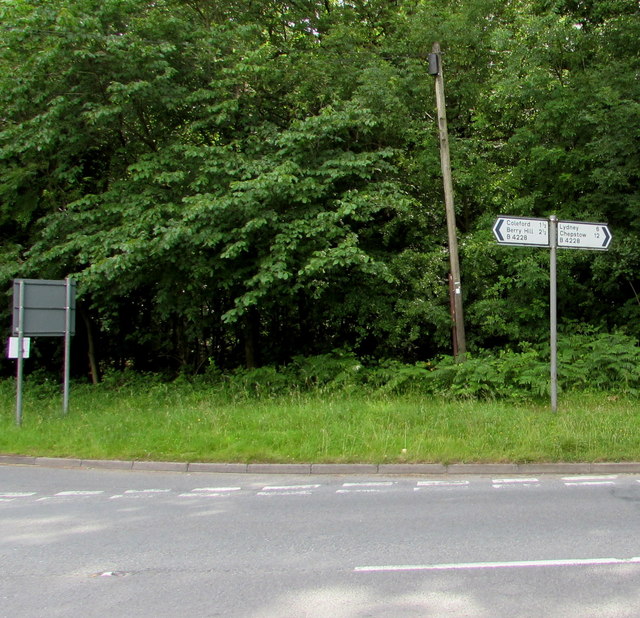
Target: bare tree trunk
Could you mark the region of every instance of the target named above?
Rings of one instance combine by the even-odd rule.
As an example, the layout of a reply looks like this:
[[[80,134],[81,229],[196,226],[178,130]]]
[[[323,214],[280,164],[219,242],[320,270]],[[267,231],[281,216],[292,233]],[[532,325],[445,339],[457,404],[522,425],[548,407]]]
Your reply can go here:
[[[95,354],[95,345],[91,323],[91,321],[86,311],[80,309],[79,311],[85,324],[87,336],[88,354],[88,359],[91,378],[92,382],[94,385],[99,383],[101,378],[98,365]]]
[[[248,369],[255,369],[258,365],[258,353],[257,349],[258,345],[259,325],[259,316],[257,310],[254,308],[250,308],[246,316],[244,322],[244,340],[245,364]]]

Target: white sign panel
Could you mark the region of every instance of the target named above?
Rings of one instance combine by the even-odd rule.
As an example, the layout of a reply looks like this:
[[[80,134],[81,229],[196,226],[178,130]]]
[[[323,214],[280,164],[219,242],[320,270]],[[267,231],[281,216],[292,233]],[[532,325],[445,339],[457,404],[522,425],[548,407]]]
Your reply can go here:
[[[562,221],[558,221],[557,236],[558,248],[565,248],[587,249],[602,250],[607,250],[611,242],[612,236],[606,224],[601,223]]]
[[[19,349],[18,345],[19,339],[18,337],[10,337],[9,340],[7,352],[7,357],[11,359],[17,359],[19,355]],[[30,352],[30,338],[24,337],[22,340],[22,358],[29,358]]]
[[[531,246],[548,247],[550,243],[549,238],[549,221],[546,219],[519,217],[499,216],[496,221],[493,228],[494,235],[499,244],[521,246]]]

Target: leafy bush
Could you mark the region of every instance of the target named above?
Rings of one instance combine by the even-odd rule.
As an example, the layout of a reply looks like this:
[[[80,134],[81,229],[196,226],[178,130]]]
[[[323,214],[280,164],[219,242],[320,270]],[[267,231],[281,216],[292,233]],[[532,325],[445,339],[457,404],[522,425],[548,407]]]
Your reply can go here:
[[[580,334],[562,338],[558,344],[558,367],[559,381],[568,389],[605,390],[614,390],[624,394],[637,395],[640,391],[640,348],[634,338],[618,333]]]
[[[519,351],[506,350],[497,352],[483,351],[476,356],[470,355],[466,362],[457,365],[451,357],[443,357],[436,365],[435,370],[431,375],[430,393],[475,398],[508,398],[525,399],[545,396],[549,391],[549,346],[534,347],[524,343]],[[638,395],[640,391],[640,348],[636,339],[619,333],[588,333],[558,337],[558,387],[565,390],[607,390],[629,395]]]
[[[296,358],[288,365],[280,367],[269,366],[253,369],[239,369],[225,374],[215,367],[201,376],[181,376],[180,380],[192,383],[193,388],[218,389],[232,399],[274,397],[312,391],[326,392],[399,394],[416,393],[427,395],[476,399],[509,399],[524,400],[545,397],[549,394],[549,345],[535,346],[523,343],[518,350],[483,351],[468,355],[465,363],[456,363],[452,356],[443,356],[434,361],[406,364],[395,360],[369,361],[360,360],[351,350],[336,350],[329,354]],[[558,369],[559,387],[566,391],[614,391],[620,394],[636,396],[640,393],[640,348],[635,338],[623,334],[591,332],[560,336],[558,344]],[[159,388],[162,383],[160,376],[127,371],[121,372],[107,371],[102,387],[118,390],[135,387],[143,383],[146,389]]]
[[[484,351],[476,356],[469,355],[466,362],[456,364],[452,357],[444,357],[436,366],[432,380],[432,390],[434,394],[473,398],[511,398],[522,399],[536,397],[544,394],[548,387],[548,362],[543,361],[539,352],[533,348],[528,346],[520,352],[507,350],[496,353]]]
[[[306,388],[329,388],[344,387],[349,385],[353,386],[361,384],[361,372],[363,368],[362,362],[349,350],[335,350],[331,353],[307,357],[297,356],[287,368],[289,375],[297,384]]]

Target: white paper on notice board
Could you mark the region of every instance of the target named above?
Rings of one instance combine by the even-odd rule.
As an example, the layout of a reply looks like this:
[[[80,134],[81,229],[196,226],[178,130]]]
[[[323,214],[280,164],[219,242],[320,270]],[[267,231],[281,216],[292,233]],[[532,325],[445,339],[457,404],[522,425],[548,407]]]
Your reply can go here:
[[[10,337],[8,346],[7,353],[8,358],[17,359],[18,357],[18,345],[19,337]],[[30,350],[30,337],[23,337],[22,342],[22,358],[29,358]]]

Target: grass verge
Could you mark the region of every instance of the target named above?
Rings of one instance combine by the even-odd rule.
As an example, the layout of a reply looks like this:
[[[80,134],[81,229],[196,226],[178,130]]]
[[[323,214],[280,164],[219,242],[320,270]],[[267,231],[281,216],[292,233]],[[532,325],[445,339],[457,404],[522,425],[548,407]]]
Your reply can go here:
[[[316,391],[269,397],[231,397],[215,386],[138,381],[131,385],[72,385],[70,414],[61,416],[61,397],[55,384],[27,385],[24,392],[23,426],[15,426],[15,396],[13,381],[0,382],[0,453],[9,454],[106,459],[235,462],[361,462],[384,463],[421,462],[494,462],[625,461],[640,460],[640,407],[637,400],[600,393],[562,395],[558,414],[551,414],[546,403],[452,400],[409,394],[402,395]]]

